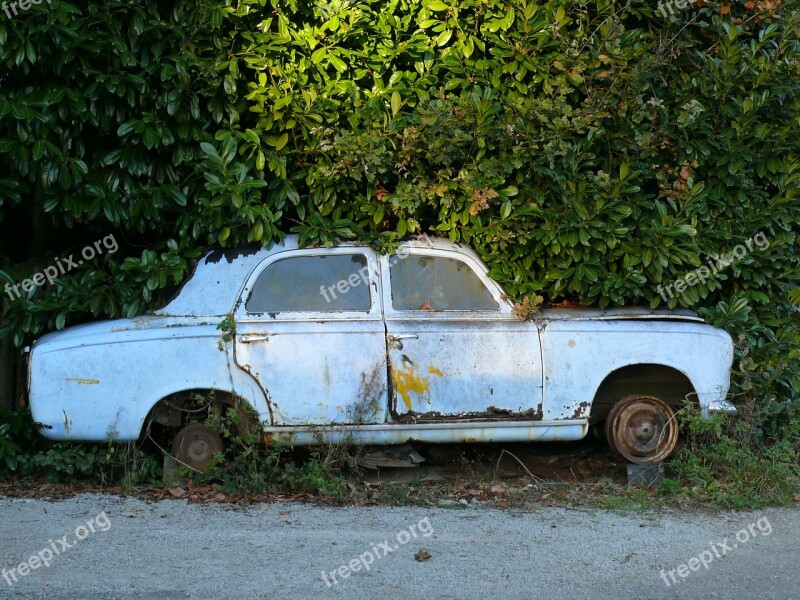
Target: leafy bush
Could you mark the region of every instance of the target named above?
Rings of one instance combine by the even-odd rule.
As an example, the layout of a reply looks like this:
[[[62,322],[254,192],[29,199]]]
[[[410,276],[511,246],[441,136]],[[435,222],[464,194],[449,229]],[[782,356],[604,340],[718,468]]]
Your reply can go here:
[[[6,423],[0,425],[0,459],[2,459],[8,469],[15,469],[17,455],[21,448],[14,442],[10,433],[10,424]]]
[[[136,484],[157,482],[161,476],[160,465],[155,457],[144,452],[134,443],[83,444],[51,443],[35,434],[30,411],[10,411],[0,408],[0,458],[4,459],[0,466],[0,481],[12,478],[35,478],[50,482],[72,482],[78,480],[90,480],[101,485],[113,485],[120,484],[128,488]]]
[[[12,302],[0,334],[13,334],[18,345],[43,332],[92,318],[136,315],[159,302],[169,286],[186,279],[191,261],[210,245],[268,244],[291,230],[315,245],[355,237],[385,248],[404,235],[427,232],[473,245],[488,263],[492,274],[518,300],[539,295],[550,302],[568,298],[599,307],[636,304],[692,307],[738,341],[733,393],[740,404],[752,404],[752,434],[765,441],[786,434],[800,411],[798,300],[798,191],[800,187],[800,46],[797,41],[800,12],[795,4],[705,2],[665,18],[652,2],[484,0],[241,1],[76,3],[64,0],[32,7],[24,16],[0,22],[0,59],[5,73],[0,91],[0,257],[0,281],[18,281],[36,269],[18,264],[48,252],[61,255],[118,229],[122,252],[85,263],[47,287]],[[662,295],[659,289],[761,232],[770,243],[678,295]]]
[[[262,433],[251,415],[229,408],[222,414],[211,414],[205,423],[212,429],[218,432],[226,443],[226,451],[217,455],[207,469],[201,474],[183,471],[185,475],[199,482],[215,481],[221,483],[224,492],[244,495],[278,491],[306,492],[328,498],[341,499],[346,483],[336,467],[324,459],[318,452],[314,452],[305,460],[290,453],[287,445],[279,443],[264,444]]]
[[[697,412],[687,408],[680,415],[687,430],[687,443],[670,466],[691,495],[712,501],[726,508],[749,508],[772,504],[791,503],[800,492],[800,419],[795,418],[781,429],[776,437],[765,442],[755,433],[751,418],[730,420],[723,415],[715,415],[710,420],[701,418]],[[667,496],[678,492],[675,485],[664,480],[658,492]]]

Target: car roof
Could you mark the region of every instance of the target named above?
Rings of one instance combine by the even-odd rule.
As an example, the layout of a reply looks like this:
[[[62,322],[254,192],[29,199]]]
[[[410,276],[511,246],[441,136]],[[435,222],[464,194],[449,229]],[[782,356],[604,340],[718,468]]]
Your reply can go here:
[[[154,314],[160,315],[181,316],[222,316],[231,311],[239,296],[246,279],[259,264],[272,255],[287,251],[300,249],[298,235],[287,235],[282,242],[277,242],[266,248],[255,246],[232,249],[219,249],[211,250],[201,257],[195,270],[176,297],[165,307]],[[426,248],[453,251],[472,257],[482,264],[476,253],[468,247],[440,238],[435,238],[425,235],[420,237],[403,241],[402,246],[410,248]],[[367,244],[347,242],[336,247],[366,248]]]

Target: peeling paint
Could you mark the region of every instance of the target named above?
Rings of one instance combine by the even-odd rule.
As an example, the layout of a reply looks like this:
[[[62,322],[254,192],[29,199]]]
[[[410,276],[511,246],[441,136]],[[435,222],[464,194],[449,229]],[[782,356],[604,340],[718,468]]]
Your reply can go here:
[[[430,376],[444,376],[440,370],[433,366],[428,367],[429,376],[425,376],[419,375],[416,366],[411,366],[408,370],[395,369],[391,372],[395,391],[399,394],[408,410],[412,410],[411,392],[421,397],[425,394],[429,394],[430,390]]]
[[[96,385],[100,383],[100,381],[96,379],[71,378],[66,378],[65,381],[71,382],[75,382],[79,384],[88,385]]]
[[[492,422],[525,421],[538,421],[542,419],[541,404],[537,409],[517,410],[506,409],[489,406],[486,411],[474,412],[467,412],[451,414],[443,414],[437,411],[422,413],[409,412],[399,417],[395,422],[400,423],[436,423],[479,422],[483,423]]]

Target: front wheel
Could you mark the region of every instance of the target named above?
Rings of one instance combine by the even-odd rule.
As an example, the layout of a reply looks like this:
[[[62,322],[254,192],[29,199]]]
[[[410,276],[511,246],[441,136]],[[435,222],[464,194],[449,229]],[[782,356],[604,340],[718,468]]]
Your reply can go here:
[[[660,462],[669,457],[675,449],[678,441],[678,428],[674,410],[665,402],[655,396],[632,396],[621,400],[614,405],[608,415],[605,427],[606,437],[610,447],[629,462],[637,464],[652,464]]]

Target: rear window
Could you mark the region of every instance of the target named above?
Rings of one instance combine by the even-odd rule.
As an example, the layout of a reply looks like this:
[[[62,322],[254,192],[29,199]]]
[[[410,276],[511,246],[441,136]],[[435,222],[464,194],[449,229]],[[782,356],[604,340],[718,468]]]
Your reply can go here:
[[[278,312],[292,312],[369,311],[371,307],[368,264],[366,254],[336,254],[325,256],[296,256],[278,260],[264,269],[257,279],[246,305],[246,310],[251,313]]]

